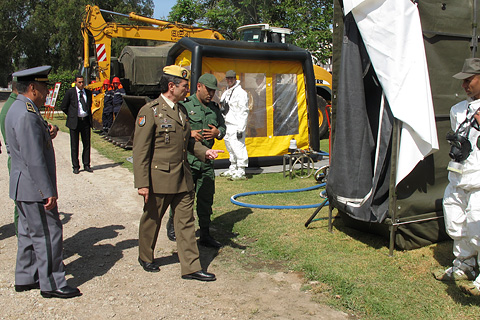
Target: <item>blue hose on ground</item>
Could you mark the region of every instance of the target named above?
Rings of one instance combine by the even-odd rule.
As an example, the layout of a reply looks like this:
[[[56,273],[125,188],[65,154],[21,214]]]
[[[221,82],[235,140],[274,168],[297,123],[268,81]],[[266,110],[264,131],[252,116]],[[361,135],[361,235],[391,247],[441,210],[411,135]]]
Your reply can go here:
[[[252,208],[269,209],[301,209],[316,208],[323,204],[322,203],[306,205],[296,206],[282,206],[264,205],[250,204],[237,201],[236,198],[252,195],[260,194],[283,193],[290,193],[297,192],[308,191],[324,187],[327,183],[321,183],[321,184],[306,188],[301,189],[283,190],[278,190],[258,191],[248,192],[236,194],[231,197],[231,202],[236,205],[246,207]]]
[[[329,156],[329,153],[326,152],[321,150],[316,152],[314,153],[316,153],[323,156]]]

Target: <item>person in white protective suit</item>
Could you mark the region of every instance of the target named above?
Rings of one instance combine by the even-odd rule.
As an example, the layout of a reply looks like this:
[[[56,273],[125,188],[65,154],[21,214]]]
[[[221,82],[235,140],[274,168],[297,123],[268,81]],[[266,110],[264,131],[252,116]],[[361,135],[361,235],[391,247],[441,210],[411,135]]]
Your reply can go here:
[[[446,136],[452,146],[449,154],[452,159],[448,166],[449,174],[449,183],[445,190],[443,202],[446,231],[453,240],[453,251],[454,257],[453,266],[444,271],[434,273],[436,279],[442,281],[474,280],[473,282],[460,284],[460,289],[468,294],[480,295],[480,276],[476,277],[474,267],[479,258],[480,246],[480,135],[479,127],[480,121],[480,58],[470,58],[465,61],[462,71],[452,77],[463,80],[462,86],[468,96],[467,100],[458,103],[451,108],[450,115],[452,129],[454,133]]]
[[[226,71],[227,90],[224,91],[220,99],[220,103],[225,120],[226,132],[224,139],[227,150],[229,152],[230,168],[221,175],[226,176],[231,180],[237,180],[246,179],[245,174],[245,169],[248,165],[248,155],[245,143],[245,136],[248,114],[249,113],[247,92],[241,87],[240,80],[236,80],[236,73],[232,70]]]

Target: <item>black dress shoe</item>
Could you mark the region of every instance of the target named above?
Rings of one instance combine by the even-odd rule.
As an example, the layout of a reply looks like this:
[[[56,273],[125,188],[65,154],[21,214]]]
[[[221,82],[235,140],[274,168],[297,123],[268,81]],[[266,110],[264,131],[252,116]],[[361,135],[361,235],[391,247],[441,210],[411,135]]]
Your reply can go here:
[[[176,238],[174,226],[173,219],[169,219],[166,226],[167,230],[167,236],[169,240],[175,242],[176,240]]]
[[[206,247],[209,247],[218,249],[222,247],[223,245],[218,241],[209,235],[201,235],[199,241],[200,244]]]
[[[79,174],[79,168],[74,168],[73,171],[74,174]]]
[[[51,291],[41,291],[41,293],[42,297],[47,298],[64,298],[62,299],[72,298],[77,296],[81,296],[82,294],[78,288],[74,288],[69,286],[65,286],[65,287],[55,290]]]
[[[84,170],[91,173],[93,172],[93,169],[89,166],[85,166]]]
[[[215,274],[206,272],[202,270],[200,270],[198,271],[190,274],[182,275],[183,280],[184,279],[192,280],[207,281],[214,281],[217,279],[216,278]]]
[[[140,264],[143,268],[145,271],[150,272],[159,272],[160,270],[160,268],[156,264],[143,261],[139,257],[138,260]]]
[[[19,285],[15,285],[15,291],[18,292],[22,292],[31,290],[36,289],[40,289],[40,287],[39,283],[33,283],[35,284]]]

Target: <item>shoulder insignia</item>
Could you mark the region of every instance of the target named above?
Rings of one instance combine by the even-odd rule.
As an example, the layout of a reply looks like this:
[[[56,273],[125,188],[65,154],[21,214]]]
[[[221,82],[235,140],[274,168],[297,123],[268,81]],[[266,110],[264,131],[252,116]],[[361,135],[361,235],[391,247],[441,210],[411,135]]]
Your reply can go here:
[[[153,107],[159,104],[159,102],[156,98],[155,100],[153,100],[149,102],[146,103],[144,107]]]
[[[26,102],[26,107],[27,111],[31,112],[36,113],[36,111],[32,103],[28,102]]]
[[[142,127],[145,125],[146,121],[146,116],[139,116],[138,119],[138,124],[141,128]]]
[[[195,111],[192,110],[188,113],[191,115],[195,115],[196,114]]]

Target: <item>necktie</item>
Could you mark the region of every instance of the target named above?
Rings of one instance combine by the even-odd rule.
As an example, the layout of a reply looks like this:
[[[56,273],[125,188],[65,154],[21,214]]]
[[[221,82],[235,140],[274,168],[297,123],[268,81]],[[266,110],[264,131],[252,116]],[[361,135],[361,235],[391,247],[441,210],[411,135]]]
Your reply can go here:
[[[83,91],[79,91],[80,101],[80,102],[82,106],[83,111],[86,112],[87,108],[86,110],[86,102],[83,96]]]

